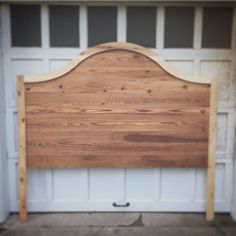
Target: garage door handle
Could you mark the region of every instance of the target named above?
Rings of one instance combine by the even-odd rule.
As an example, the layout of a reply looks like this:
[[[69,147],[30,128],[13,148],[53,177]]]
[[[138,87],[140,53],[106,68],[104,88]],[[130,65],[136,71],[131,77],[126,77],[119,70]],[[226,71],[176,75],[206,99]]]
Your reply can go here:
[[[125,204],[121,204],[113,203],[113,206],[116,207],[129,207],[130,205],[130,203],[128,202]]]

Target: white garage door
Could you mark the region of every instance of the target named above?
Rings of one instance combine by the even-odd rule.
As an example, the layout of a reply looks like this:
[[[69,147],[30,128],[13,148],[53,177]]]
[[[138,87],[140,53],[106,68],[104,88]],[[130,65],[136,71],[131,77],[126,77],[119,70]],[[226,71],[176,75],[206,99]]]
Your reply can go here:
[[[18,211],[17,170],[17,114],[15,97],[15,78],[17,74],[36,74],[55,70],[65,64],[77,54],[88,47],[98,43],[110,41],[128,41],[144,45],[158,51],[162,56],[185,73],[199,75],[216,75],[220,81],[219,92],[218,117],[216,195],[216,210],[220,212],[230,211],[232,190],[233,154],[235,107],[233,86],[235,82],[235,46],[236,10],[235,6],[217,7],[188,5],[166,6],[157,4],[140,7],[130,4],[104,6],[66,5],[6,5],[1,5],[1,18],[3,30],[3,53],[7,119],[8,171],[10,191],[10,211]],[[29,188],[28,197],[29,211],[178,211],[204,211],[205,207],[206,183],[206,174],[204,170],[198,169],[72,169],[66,170],[30,170],[28,181]],[[130,203],[129,207],[117,208],[111,205],[115,202],[121,204]]]

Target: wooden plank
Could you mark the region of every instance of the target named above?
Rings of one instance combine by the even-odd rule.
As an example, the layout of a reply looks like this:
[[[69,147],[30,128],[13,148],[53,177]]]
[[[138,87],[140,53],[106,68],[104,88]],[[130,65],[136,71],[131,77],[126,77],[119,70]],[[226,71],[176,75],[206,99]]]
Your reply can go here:
[[[204,115],[200,110],[197,112],[189,112],[185,111],[184,117],[181,112],[166,112],[163,110],[156,114],[144,113],[139,114],[138,119],[136,121],[137,115],[136,113],[120,114],[106,113],[106,120],[104,120],[104,114],[100,113],[96,114],[95,118],[93,114],[83,113],[55,113],[41,113],[37,120],[36,118],[36,114],[30,112],[26,114],[28,126],[41,126],[59,126],[82,126],[86,127],[87,126],[98,127],[102,126],[107,127],[112,126],[113,128],[118,127],[121,125],[125,125],[136,126],[145,124],[150,125],[171,125],[190,125],[205,125],[209,123],[209,115],[208,108]]]
[[[192,167],[200,168],[207,166],[207,154],[205,155],[199,156],[199,154],[196,155],[189,153],[182,153],[182,155],[171,155],[167,154],[163,155],[155,155],[157,154],[149,155],[148,153],[141,155],[137,153],[137,155],[111,155],[101,155],[97,154],[74,156],[68,155],[70,156],[36,156],[38,155],[33,156],[27,160],[27,165],[32,168],[87,168],[89,160],[89,167],[92,168],[148,168],[163,167],[194,168]],[[191,154],[191,159],[187,158],[189,154]]]
[[[136,91],[134,93],[130,92],[118,93],[115,91],[105,95],[94,91],[94,93],[83,93],[83,95],[76,93],[32,93],[26,96],[27,102],[27,111],[34,108],[35,106],[42,110],[41,108],[46,109],[52,109],[60,103],[62,108],[85,109],[101,109],[122,108],[131,109],[129,110],[140,108],[151,108],[155,109],[162,108],[176,109],[180,108],[189,107],[193,108],[200,107],[209,107],[209,93],[198,91],[200,92],[190,92],[189,91],[187,95],[186,92],[174,90],[170,91],[153,91],[153,95],[150,95],[144,91],[140,92]],[[168,94],[174,94],[169,96]]]
[[[199,155],[200,160],[204,155],[207,160],[207,145],[203,143],[193,144],[188,144],[188,149],[184,151],[187,145],[186,143],[178,143],[167,145],[162,144],[149,146],[151,145],[138,145],[140,143],[128,145],[117,145],[115,146],[110,144],[109,146],[104,144],[96,145],[78,144],[80,145],[68,144],[62,145],[59,143],[49,143],[51,144],[41,142],[32,144],[30,141],[28,148],[27,155],[28,153],[28,159],[34,158],[35,155],[48,156],[54,156],[55,158],[58,156],[64,155],[68,157],[71,156],[78,156],[79,159],[81,155],[108,155],[106,167],[113,167],[108,158],[112,159],[112,156],[123,156],[132,161],[132,158],[137,155],[150,155],[155,156],[162,155],[166,157],[177,156],[181,155],[186,156],[191,161],[193,155]],[[87,166],[90,167],[90,160],[88,160]],[[135,162],[133,162],[134,168],[135,166]],[[156,164],[155,167],[159,167]],[[170,151],[167,150],[169,147]],[[175,151],[174,149],[178,149]],[[176,148],[179,147],[179,149]],[[44,150],[47,149],[47,151]]]
[[[105,122],[100,124],[95,121],[94,119],[94,123],[87,124],[85,123],[79,123],[78,119],[76,125],[70,125],[65,119],[63,125],[27,125],[27,140],[37,140],[41,138],[45,141],[44,136],[47,138],[68,138],[72,140],[75,138],[77,142],[85,141],[86,142],[94,142],[100,135],[102,139],[103,138],[107,138],[107,142],[111,142],[110,138],[113,137],[113,143],[117,140],[120,142],[126,140],[127,135],[149,135],[157,138],[162,136],[177,137],[183,140],[195,141],[195,139],[201,139],[203,140],[208,139],[208,131],[207,126],[208,118],[203,121],[197,122],[189,122],[186,124],[176,121],[177,122],[168,123],[160,122],[160,124],[156,123],[153,121],[147,123],[135,122],[133,124],[124,122],[124,120],[119,123],[111,123],[106,124]],[[96,142],[104,142],[101,139]]]
[[[89,56],[106,51],[107,50],[111,51],[112,50],[116,50],[120,49],[127,50],[131,50],[140,53],[149,57],[149,56],[153,56],[157,54],[155,52],[151,50],[146,50],[148,49],[144,47],[136,44],[124,42],[108,42],[110,43],[106,43],[98,45],[95,47],[89,48],[83,52],[82,51],[81,55],[85,55]]]
[[[137,117],[141,114],[155,114],[156,116],[160,114],[166,114],[173,115],[177,113],[182,114],[193,114],[198,115],[208,113],[208,109],[206,106],[198,107],[192,107],[189,105],[186,107],[177,107],[169,106],[171,107],[152,108],[154,107],[147,108],[143,106],[134,109],[128,108],[119,107],[115,108],[92,108],[88,109],[84,108],[81,108],[72,104],[66,104],[66,105],[62,103],[63,104],[56,104],[49,107],[46,105],[45,107],[41,106],[31,106],[27,107],[27,114],[31,113],[32,115],[41,114],[47,114],[51,113],[58,114],[91,114],[95,115],[100,114],[107,114],[105,115],[112,114],[118,115],[123,114],[136,114]]]
[[[117,67],[97,67],[81,68],[79,67],[76,71],[72,71],[71,73],[64,76],[58,80],[49,81],[46,83],[36,83],[34,84],[30,83],[26,84],[26,88],[28,92],[62,92],[66,93],[67,91],[74,92],[86,90],[93,93],[92,89],[96,89],[102,91],[103,93],[103,89],[107,87],[115,89],[118,93],[119,91],[122,93],[136,90],[136,89],[144,91],[145,86],[147,90],[154,82],[156,90],[163,90],[184,89],[184,91],[190,91],[193,87],[194,91],[202,90],[208,87],[201,84],[194,84],[171,77],[164,71],[156,68],[155,64],[151,67]],[[76,80],[78,77],[79,74],[80,85],[76,84]],[[113,83],[113,79],[115,79],[117,83]],[[142,87],[138,84],[136,83],[141,83]],[[96,77],[96,80],[93,78]],[[113,78],[111,81],[111,77]],[[145,80],[142,78],[146,78]],[[110,90],[106,91],[109,92]]]
[[[189,165],[206,167],[208,139],[210,88],[207,84],[201,85],[180,80],[169,74],[149,58],[132,51],[116,50],[93,55],[85,60],[69,73],[59,79],[42,83],[26,84],[26,91],[27,143],[27,152],[28,160],[32,166],[36,166],[37,157],[55,157],[60,159],[47,162],[44,166],[52,168],[56,166],[72,166],[70,156],[77,168],[79,164],[85,167],[94,167],[96,162],[99,167],[119,167],[119,162],[112,161],[115,155],[122,161],[124,157],[128,160],[120,162],[120,168],[125,167],[123,163],[129,163],[129,167],[139,167],[143,165],[147,167],[160,167],[169,163],[171,167]],[[95,156],[95,159],[87,158],[80,158],[87,155]],[[104,155],[103,161],[97,162],[98,157]],[[175,162],[167,160],[175,157]],[[144,160],[151,156],[151,161]],[[77,155],[78,160],[74,161]],[[153,162],[155,156],[157,160]]]
[[[19,136],[18,134],[19,160],[19,210],[20,214],[19,216],[22,223],[26,221],[27,221],[27,177],[26,156],[26,133],[25,129],[26,125],[25,126],[26,121],[25,114],[25,90],[24,77],[22,76],[18,76],[17,79],[17,86],[18,108],[18,123],[19,131],[18,129]]]
[[[211,89],[210,110],[210,114],[209,135],[209,150],[208,159],[207,180],[207,220],[209,221],[214,219],[214,214],[215,194],[215,159],[216,139],[216,123],[217,103],[217,81],[218,80],[214,79],[211,84]]]

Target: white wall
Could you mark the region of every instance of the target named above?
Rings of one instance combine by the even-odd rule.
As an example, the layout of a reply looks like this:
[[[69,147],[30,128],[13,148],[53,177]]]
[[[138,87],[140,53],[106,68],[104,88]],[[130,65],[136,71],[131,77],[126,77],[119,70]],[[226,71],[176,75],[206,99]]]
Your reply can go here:
[[[6,144],[5,115],[6,114],[5,110],[5,106],[4,85],[3,72],[2,59],[3,57],[1,47],[2,49],[2,44],[0,40],[0,223],[4,221],[8,215],[9,211],[8,196],[7,181],[7,159]],[[0,35],[2,35],[1,26],[0,24]],[[0,7],[0,20],[1,18],[1,5]]]

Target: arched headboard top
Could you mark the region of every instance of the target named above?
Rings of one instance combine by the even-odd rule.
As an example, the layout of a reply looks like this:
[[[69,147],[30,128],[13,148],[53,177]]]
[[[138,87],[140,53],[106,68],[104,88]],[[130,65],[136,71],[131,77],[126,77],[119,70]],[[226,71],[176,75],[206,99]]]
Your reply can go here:
[[[190,82],[202,84],[210,84],[213,78],[202,76],[187,75],[183,74],[176,69],[171,66],[161,57],[157,53],[150,49],[145,48],[136,44],[119,42],[110,42],[93,47],[86,50],[80,53],[80,55],[76,56],[73,60],[63,67],[53,72],[45,74],[39,75],[24,75],[24,83],[31,83],[42,82],[56,79],[66,74],[72,70],[82,62],[88,58],[100,53],[106,52],[114,50],[124,50],[134,52],[142,55],[150,59],[155,62],[167,72],[173,76],[179,79]]]

